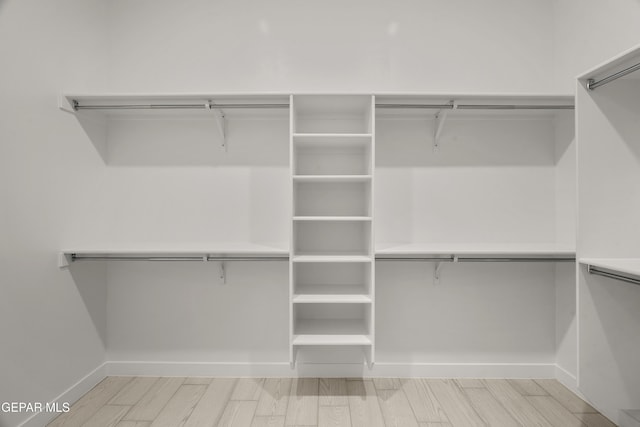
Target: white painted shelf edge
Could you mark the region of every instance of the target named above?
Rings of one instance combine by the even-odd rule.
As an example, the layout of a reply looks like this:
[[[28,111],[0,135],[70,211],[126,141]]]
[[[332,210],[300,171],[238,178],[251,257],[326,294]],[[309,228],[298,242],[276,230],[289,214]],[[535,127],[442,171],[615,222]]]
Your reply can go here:
[[[371,181],[373,175],[294,175],[293,180],[297,182],[364,182]]]
[[[629,61],[636,59],[640,60],[640,44],[635,46],[605,61],[590,69],[578,76],[578,80],[585,80],[611,71]]]
[[[372,221],[372,216],[296,216],[292,218],[295,221]]]
[[[370,296],[361,294],[295,294],[293,298],[293,303],[298,304],[309,304],[313,303],[324,304],[338,304],[342,303],[359,304],[367,304],[372,302],[372,298]]]
[[[554,244],[443,244],[409,243],[378,243],[375,250],[376,256],[417,256],[421,255],[426,256],[431,255],[436,256],[441,255],[472,256],[493,256],[497,257],[520,256],[561,257],[575,257],[575,248],[560,247]]]
[[[357,345],[368,346],[372,345],[371,339],[366,335],[313,335],[297,334],[293,336],[292,344],[295,346],[352,346]]]
[[[360,255],[298,255],[292,257],[292,262],[373,262],[373,257],[366,256]]]

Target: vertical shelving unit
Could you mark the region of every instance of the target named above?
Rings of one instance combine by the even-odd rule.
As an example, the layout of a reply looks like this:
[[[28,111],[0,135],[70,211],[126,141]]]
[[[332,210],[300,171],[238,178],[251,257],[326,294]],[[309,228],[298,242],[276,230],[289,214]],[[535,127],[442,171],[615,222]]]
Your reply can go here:
[[[295,365],[298,348],[305,347],[350,346],[363,347],[366,360],[371,367],[374,361],[374,259],[373,210],[374,122],[374,100],[373,96],[311,95],[298,95],[291,98],[291,131],[292,211],[290,278],[291,363]]]

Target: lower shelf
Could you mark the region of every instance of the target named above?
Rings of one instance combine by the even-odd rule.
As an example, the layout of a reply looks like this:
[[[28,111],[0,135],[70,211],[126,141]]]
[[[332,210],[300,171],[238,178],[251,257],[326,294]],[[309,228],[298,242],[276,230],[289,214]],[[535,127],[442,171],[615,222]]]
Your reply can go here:
[[[352,285],[313,285],[302,286],[298,285],[296,294],[293,297],[293,303],[371,303],[372,299],[367,290],[364,286]]]
[[[301,334],[299,335],[294,335],[292,343],[295,346],[370,346],[372,343],[368,335],[317,335]]]
[[[355,319],[297,319],[295,326],[295,332],[292,343],[298,346],[304,345],[309,346],[316,345],[371,345],[372,341],[363,320]]]

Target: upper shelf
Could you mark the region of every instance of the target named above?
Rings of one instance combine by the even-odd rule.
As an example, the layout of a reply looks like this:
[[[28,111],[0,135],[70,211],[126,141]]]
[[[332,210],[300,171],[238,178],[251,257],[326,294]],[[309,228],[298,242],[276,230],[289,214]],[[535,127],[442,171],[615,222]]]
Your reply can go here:
[[[71,93],[60,96],[59,106],[62,110],[75,113],[90,113],[109,117],[113,116],[134,115],[188,115],[188,116],[209,114],[212,110],[221,111],[230,116],[251,114],[288,116],[289,102],[289,96],[284,94],[202,94],[75,94]]]
[[[585,258],[580,258],[579,263],[589,267],[593,267],[610,271],[610,272],[634,276],[640,281],[640,259],[636,258],[618,259],[607,259]]]
[[[426,110],[455,110],[457,114],[468,112],[503,112],[526,113],[573,109],[574,105],[574,96],[570,94],[503,94],[425,93],[382,93],[333,95],[315,94],[293,94],[296,113],[303,116],[322,114],[326,111],[347,116],[357,115],[366,118],[370,113],[370,96],[375,96],[376,109],[379,115],[394,115],[414,113]],[[291,93],[221,93],[169,93],[165,94],[107,93],[66,93],[60,96],[59,105],[61,109],[71,112],[87,112],[109,116],[117,116],[127,114],[202,114],[207,112],[210,106],[224,109],[225,114],[243,114],[247,111],[276,114],[288,114]],[[632,57],[639,54],[633,50],[626,55]],[[592,74],[600,69],[595,69]]]
[[[584,84],[588,84],[588,88],[594,89],[614,80],[620,79],[640,79],[640,50],[640,44],[630,49],[595,67],[589,70],[577,78]]]
[[[380,117],[415,116],[424,116],[425,112],[453,112],[457,116],[468,116],[506,114],[519,116],[526,115],[548,115],[552,113],[563,111],[572,111],[575,107],[575,99],[573,95],[567,94],[539,95],[513,94],[500,95],[496,94],[413,94],[398,95],[391,94],[376,96],[376,114]]]
[[[158,261],[166,260],[205,261],[213,259],[249,260],[254,259],[288,259],[289,253],[288,249],[280,247],[263,245],[245,242],[228,242],[224,243],[177,245],[144,245],[133,247],[102,247],[71,249],[66,249],[60,252],[59,267],[66,267],[70,261],[83,260],[119,260],[124,259]]]
[[[446,258],[458,257],[463,258],[474,258],[509,259],[513,258],[575,260],[575,250],[571,248],[561,247],[551,244],[428,244],[414,243],[402,244],[376,244],[376,258],[419,258],[423,257]]]

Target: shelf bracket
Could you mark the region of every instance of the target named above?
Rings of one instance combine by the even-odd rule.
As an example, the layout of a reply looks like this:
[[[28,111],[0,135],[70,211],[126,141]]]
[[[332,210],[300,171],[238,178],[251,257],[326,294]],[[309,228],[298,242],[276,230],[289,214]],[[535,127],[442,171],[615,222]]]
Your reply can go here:
[[[433,150],[438,152],[439,148],[439,140],[445,124],[449,111],[457,108],[456,102],[452,100],[448,102],[452,106],[451,109],[444,109],[438,110],[435,116],[434,132],[433,137]]]
[[[72,256],[61,251],[58,255],[58,267],[61,269],[68,269],[70,264],[71,261],[72,263]]]
[[[222,146],[226,152],[227,150],[227,122],[226,117],[223,111],[217,108],[213,102],[213,101],[209,100],[205,105],[208,110],[214,113],[214,117],[216,121],[218,130],[222,139]]]
[[[220,262],[220,267],[219,271],[220,275],[220,278],[223,284],[225,284],[227,283],[226,270],[226,263],[223,261],[224,262]]]
[[[441,261],[437,261],[434,270],[434,284],[437,285],[441,282],[440,281],[441,271],[444,264],[445,263]]]

